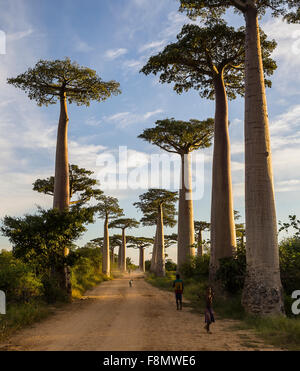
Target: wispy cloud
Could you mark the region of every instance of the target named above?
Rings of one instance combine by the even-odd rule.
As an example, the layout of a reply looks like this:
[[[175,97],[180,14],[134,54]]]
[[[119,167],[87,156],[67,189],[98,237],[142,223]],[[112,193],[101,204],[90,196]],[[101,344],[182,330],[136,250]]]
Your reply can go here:
[[[102,121],[110,122],[114,123],[120,128],[124,128],[128,126],[133,124],[146,122],[148,119],[161,113],[163,113],[163,109],[158,109],[156,110],[144,113],[122,112],[108,116],[103,117]]]
[[[113,60],[118,58],[119,57],[128,53],[128,50],[125,48],[121,48],[117,49],[111,49],[106,51],[105,53],[105,57],[110,60]]]

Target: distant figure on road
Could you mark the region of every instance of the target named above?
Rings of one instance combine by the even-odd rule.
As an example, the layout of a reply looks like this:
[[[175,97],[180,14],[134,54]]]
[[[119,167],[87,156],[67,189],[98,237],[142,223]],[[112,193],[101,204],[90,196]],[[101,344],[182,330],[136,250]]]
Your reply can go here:
[[[129,286],[132,287],[133,286],[133,282],[132,278],[129,282]]]
[[[212,311],[213,294],[212,287],[209,286],[207,289],[206,294],[206,299],[205,297],[206,302],[205,315],[205,321],[206,325],[204,327],[207,331],[207,333],[211,334],[210,327],[211,323],[213,323],[215,322],[213,310]]]
[[[176,275],[176,279],[177,280],[173,281],[173,287],[175,292],[175,296],[176,300],[177,310],[182,310],[182,297],[184,289],[184,285],[182,280],[180,279],[180,275],[178,274]]]

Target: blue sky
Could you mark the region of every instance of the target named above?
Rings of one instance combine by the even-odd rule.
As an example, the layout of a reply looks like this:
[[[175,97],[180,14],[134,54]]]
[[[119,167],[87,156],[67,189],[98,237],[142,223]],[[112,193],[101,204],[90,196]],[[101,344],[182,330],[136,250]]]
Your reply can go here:
[[[6,55],[0,55],[0,143],[1,150],[0,167],[1,176],[0,189],[0,216],[9,215],[19,216],[35,210],[35,204],[51,208],[52,198],[34,193],[31,185],[35,179],[53,175],[56,134],[59,109],[57,105],[41,109],[23,93],[5,83],[6,78],[23,72],[39,60],[69,57],[82,65],[95,69],[104,80],[115,80],[121,83],[122,94],[99,104],[92,104],[89,108],[70,106],[69,150],[70,162],[92,170],[101,177],[101,172],[96,162],[98,155],[115,154],[120,146],[127,146],[131,162],[137,159],[142,166],[152,153],[162,153],[157,149],[136,138],[144,128],[152,126],[156,120],[168,117],[180,119],[205,119],[214,115],[214,102],[200,99],[197,92],[192,91],[179,96],[172,90],[172,86],[159,84],[157,77],[140,75],[139,70],[151,55],[156,53],[176,37],[184,23],[190,22],[184,15],[177,12],[178,2],[174,0],[88,0],[84,2],[80,0],[43,1],[39,0],[12,0],[0,2],[0,29],[6,33]],[[279,43],[274,55],[279,67],[273,77],[273,88],[267,92],[269,110],[278,220],[286,220],[289,213],[300,214],[299,196],[300,188],[300,129],[299,69],[300,65],[300,26],[286,24],[266,16],[262,23],[265,32]],[[232,168],[234,195],[234,207],[244,216],[243,119],[244,104],[242,98],[230,103],[230,131],[232,146]],[[210,213],[212,149],[203,151],[205,162],[203,177],[204,185],[203,197],[194,203],[196,219],[209,220]],[[132,204],[145,189],[132,190],[111,190],[106,193],[120,198],[120,203],[128,217],[141,218]],[[81,245],[103,233],[102,221],[97,221],[77,244]],[[128,233],[151,236],[155,233],[152,228],[141,228]],[[231,25],[242,25],[242,19],[232,14],[227,17]],[[0,249],[9,247],[8,240],[0,236]],[[129,255],[137,262],[137,251],[130,251]],[[172,247],[168,253],[175,260],[176,250]]]

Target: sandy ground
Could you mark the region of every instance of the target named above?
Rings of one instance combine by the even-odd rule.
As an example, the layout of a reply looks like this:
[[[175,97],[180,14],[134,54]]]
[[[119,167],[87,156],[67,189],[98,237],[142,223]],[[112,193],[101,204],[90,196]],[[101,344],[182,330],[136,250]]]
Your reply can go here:
[[[141,275],[135,275],[133,287],[129,287],[129,276],[103,283],[87,293],[84,299],[65,306],[47,319],[15,334],[7,343],[2,345],[2,350],[61,350],[95,350],[99,351],[144,350],[184,351],[219,350],[276,350],[271,346],[266,345],[250,331],[238,331],[231,328],[238,321],[228,320],[217,320],[212,327],[212,334],[208,335],[204,329],[203,316],[193,313],[192,309],[184,304],[183,311],[177,311],[173,294],[157,289],[146,283]]]

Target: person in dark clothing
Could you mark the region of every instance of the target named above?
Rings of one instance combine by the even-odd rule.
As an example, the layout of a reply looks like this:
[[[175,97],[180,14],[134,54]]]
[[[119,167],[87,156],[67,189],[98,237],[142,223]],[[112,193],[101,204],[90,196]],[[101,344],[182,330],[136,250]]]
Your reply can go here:
[[[173,286],[175,294],[176,303],[177,307],[177,310],[182,310],[182,297],[184,289],[184,285],[182,280],[180,279],[180,275],[178,274],[176,275],[176,279],[177,280],[173,281]]]
[[[205,317],[205,321],[206,325],[204,327],[207,331],[207,333],[211,334],[210,327],[211,323],[213,323],[215,322],[213,310],[212,311],[213,293],[212,289],[210,286],[207,288],[206,295],[206,300]]]

